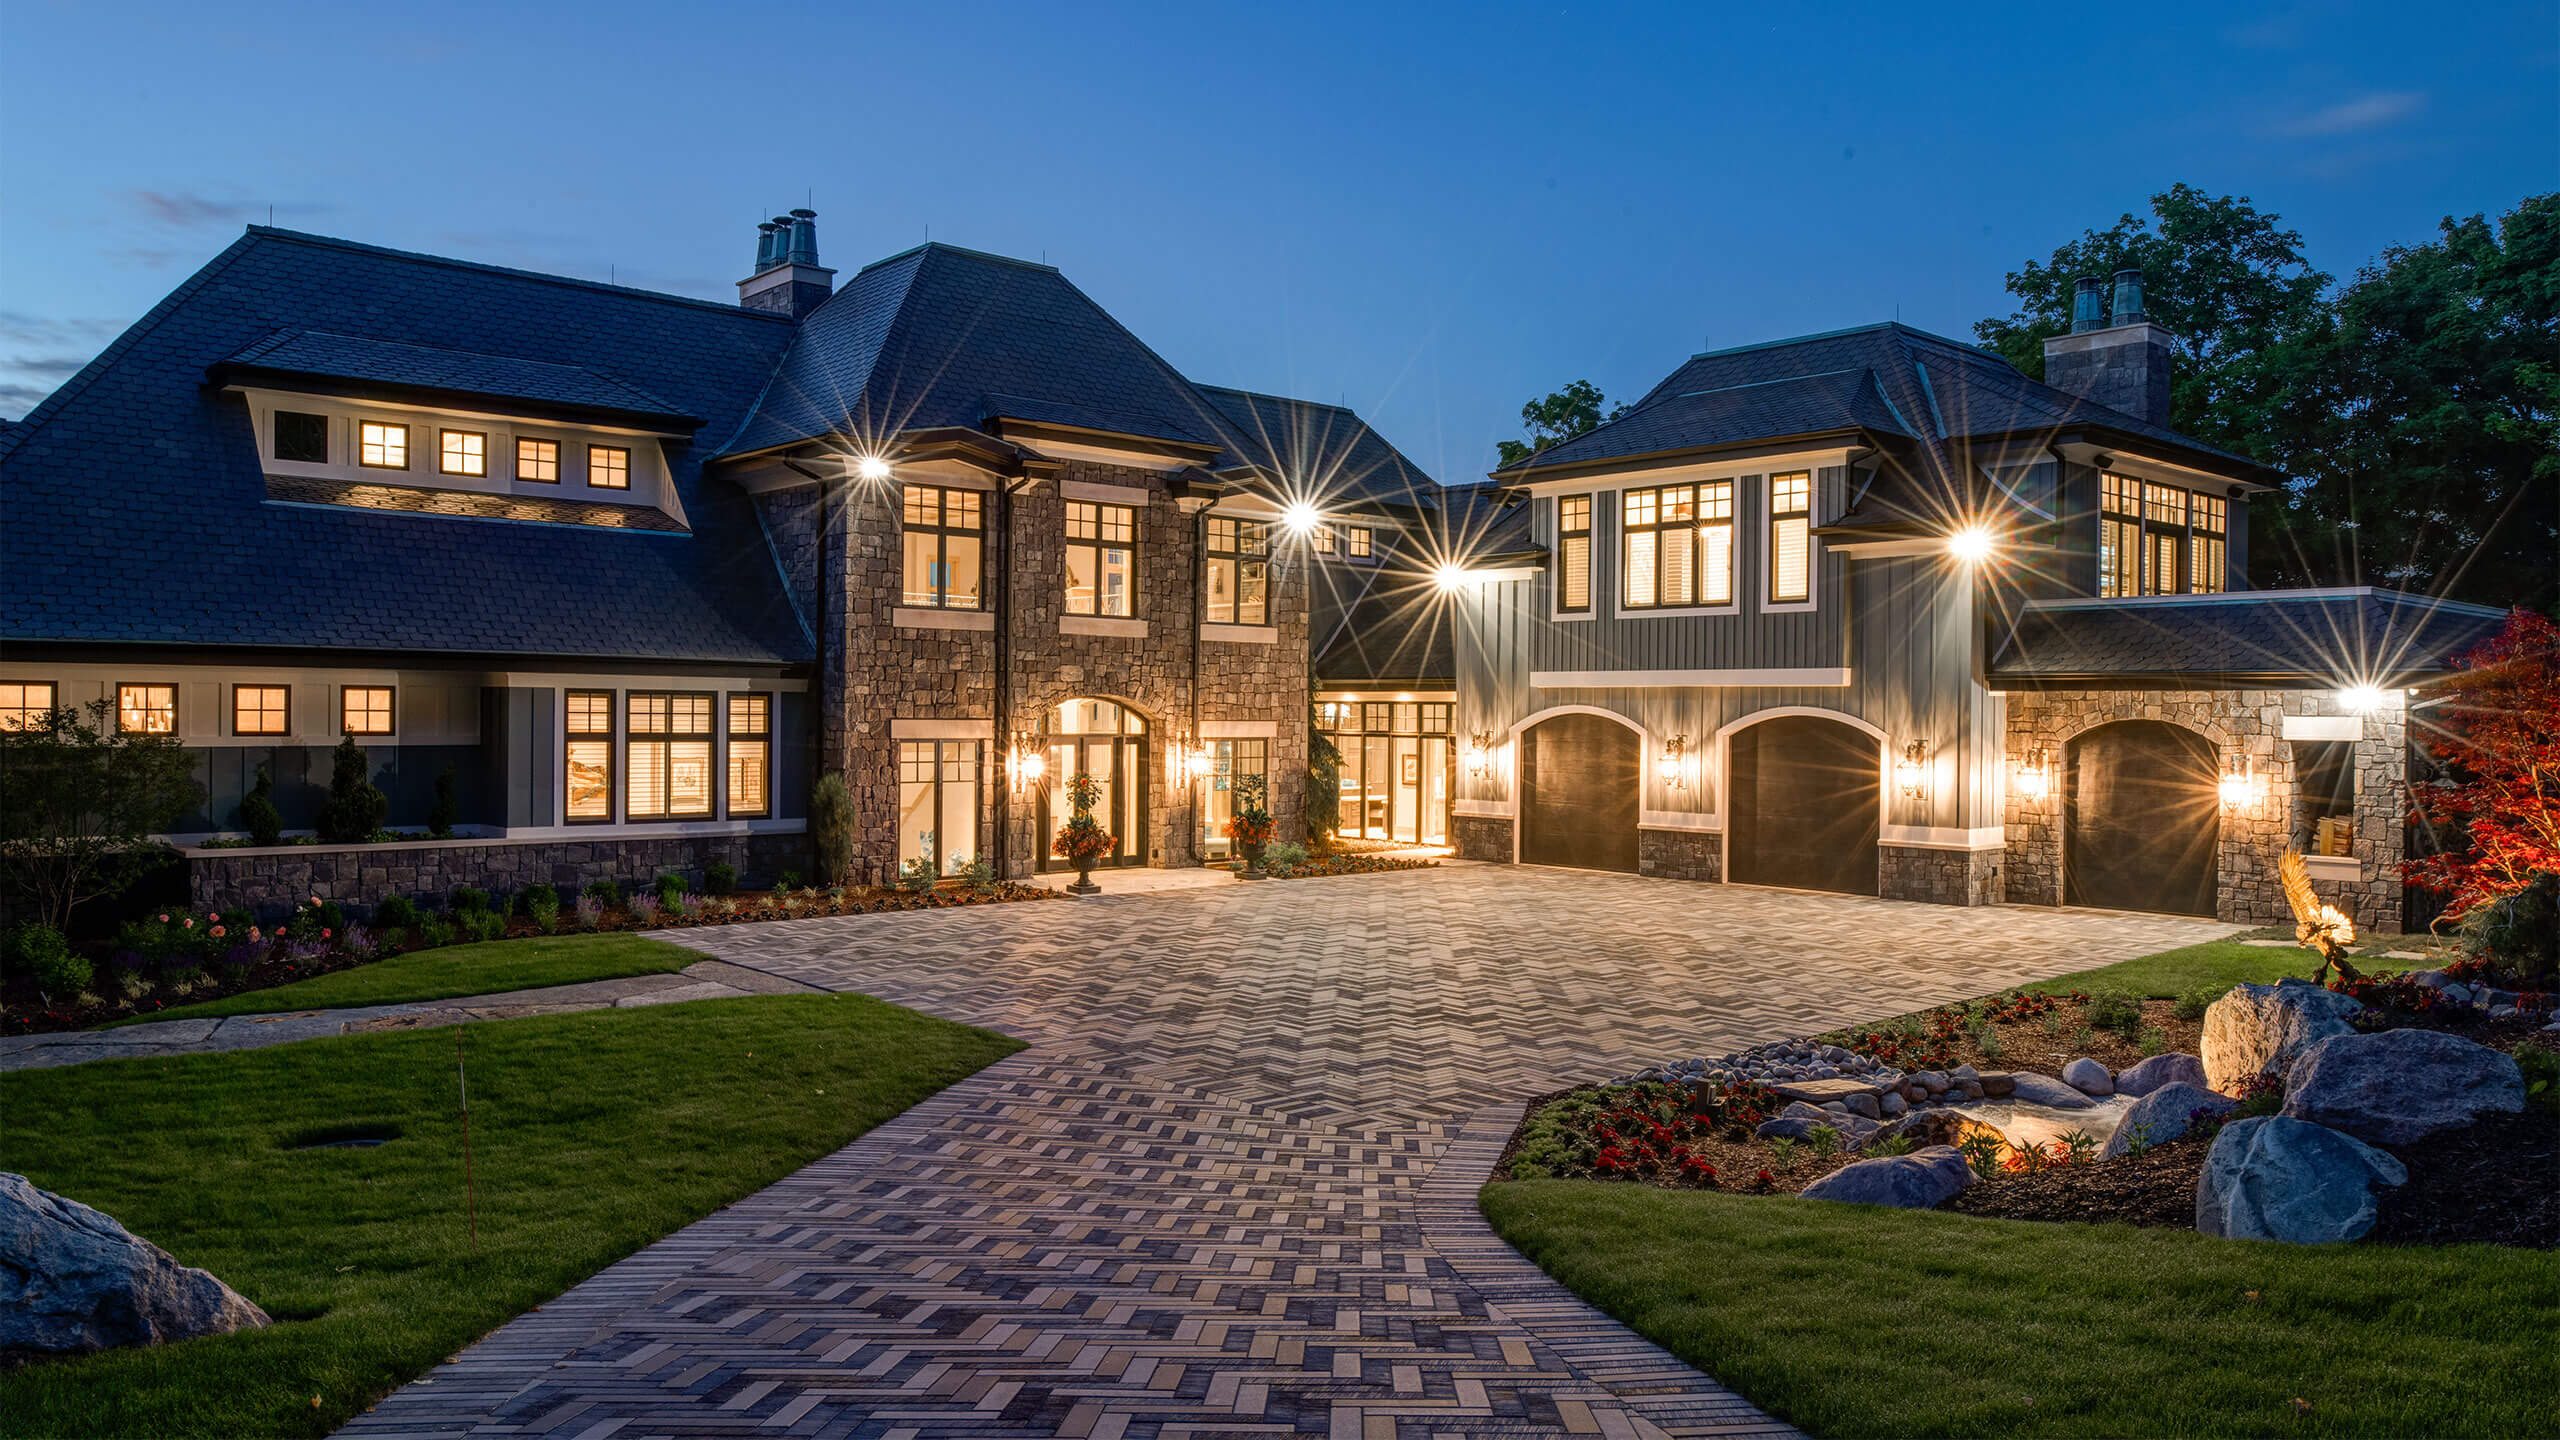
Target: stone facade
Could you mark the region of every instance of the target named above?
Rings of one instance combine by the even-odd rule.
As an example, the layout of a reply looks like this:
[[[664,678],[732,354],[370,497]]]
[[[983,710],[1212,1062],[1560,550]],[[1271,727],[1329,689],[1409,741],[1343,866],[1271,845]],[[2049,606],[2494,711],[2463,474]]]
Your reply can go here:
[[[1956,850],[1884,844],[1879,846],[1879,894],[1884,898],[1963,906],[1997,904],[2005,897],[2004,856],[2001,850]]]
[[[2282,891],[2277,864],[2287,847],[2309,852],[2311,838],[2299,812],[2295,744],[2282,738],[2286,716],[2352,717],[2362,733],[2355,747],[2352,857],[2361,867],[2361,879],[2314,878],[2314,889],[2364,929],[2398,930],[2402,920],[2402,887],[2397,868],[2402,857],[2407,755],[2405,715],[2395,699],[2384,709],[2356,717],[2329,691],[2263,689],[2222,691],[2092,691],[2012,693],[2006,697],[2008,752],[2013,767],[2041,748],[2056,768],[2049,795],[2031,798],[2012,782],[2006,796],[2006,895],[2013,903],[2062,904],[2064,892],[2064,773],[2072,739],[2099,725],[2126,719],[2155,719],[2194,731],[2212,743],[2222,769],[2244,756],[2256,780],[2255,793],[2245,804],[2222,806],[2218,857],[2218,919],[2243,924],[2290,923],[2291,913]]]
[[[190,892],[199,909],[252,909],[264,919],[278,918],[296,903],[313,897],[366,907],[391,896],[440,899],[462,885],[506,895],[534,883],[550,884],[566,897],[597,879],[646,884],[662,873],[680,873],[698,890],[710,863],[726,862],[735,869],[741,887],[763,888],[785,869],[807,876],[812,873],[807,838],[799,833],[580,840],[422,842],[410,845],[306,846],[186,852]]]
[[[980,491],[987,520],[985,612],[1006,628],[964,616],[903,614],[903,558],[898,486],[856,483],[817,502],[811,490],[765,496],[766,522],[788,573],[821,636],[819,769],[845,773],[855,816],[853,879],[877,883],[894,878],[899,864],[899,722],[968,723],[979,742],[979,829],[970,853],[1000,860],[1006,875],[1033,874],[1047,849],[1041,795],[1010,793],[1003,761],[1015,741],[1040,748],[1062,701],[1105,698],[1130,708],[1146,721],[1143,857],[1150,866],[1196,865],[1199,785],[1171,772],[1172,747],[1222,726],[1267,728],[1269,801],[1281,839],[1301,838],[1309,705],[1306,567],[1275,531],[1269,565],[1269,641],[1195,638],[1200,607],[1202,517],[1175,497],[1162,471],[1073,460],[1046,479]],[[1131,619],[1145,623],[1144,635],[1069,633],[1064,608],[1065,506],[1070,498],[1103,499],[1138,509],[1138,584]],[[1047,775],[1053,791],[1069,777]]]
[[[1509,818],[1459,814],[1451,817],[1451,836],[1457,858],[1496,863],[1510,863],[1514,860],[1513,821]]]
[[[1714,882],[1722,878],[1722,835],[1712,832],[1643,828],[1638,831],[1639,873],[1651,877]]]

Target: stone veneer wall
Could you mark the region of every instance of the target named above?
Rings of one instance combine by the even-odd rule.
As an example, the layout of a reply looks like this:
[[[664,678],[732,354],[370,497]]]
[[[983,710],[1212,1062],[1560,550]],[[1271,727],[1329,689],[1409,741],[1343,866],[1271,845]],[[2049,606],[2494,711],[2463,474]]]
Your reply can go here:
[[[410,845],[302,846],[185,852],[193,904],[206,909],[249,908],[269,918],[310,897],[366,907],[394,895],[440,900],[461,885],[506,894],[538,882],[554,886],[566,899],[596,879],[646,884],[662,873],[680,873],[699,890],[708,864],[724,861],[736,869],[741,887],[762,888],[784,869],[810,875],[808,839],[799,833],[578,840],[424,842]]]
[[[1683,831],[1643,828],[1638,831],[1638,872],[1644,876],[1699,881],[1716,881],[1722,878],[1722,835],[1713,832]]]
[[[2285,849],[2307,839],[2295,833],[2296,777],[2292,744],[2281,737],[2285,715],[2350,715],[2330,691],[2268,690],[2017,692],[2006,696],[2008,757],[2013,766],[2042,746],[2056,767],[2051,792],[2039,802],[2008,785],[2004,818],[2007,840],[2007,896],[2012,902],[2055,905],[2063,900],[2064,771],[2070,739],[2099,725],[2125,719],[2155,719],[2193,730],[2211,741],[2223,766],[2236,754],[2249,757],[2260,791],[2249,806],[2221,810],[2218,919],[2243,924],[2290,924],[2291,913],[2282,891],[2277,865]],[[2363,864],[2359,881],[2314,880],[2315,890],[2364,929],[2399,929],[2403,890],[2397,867],[2402,857],[2406,782],[2406,714],[2394,704],[2362,718],[2362,737],[2356,748],[2352,856]]]
[[[1511,863],[1514,858],[1512,832],[1514,823],[1510,818],[1463,815],[1453,815],[1451,821],[1454,850],[1457,858],[1497,863]]]
[[[2003,851],[1995,850],[1955,850],[1883,844],[1879,846],[1879,893],[1883,898],[1962,906],[1988,905],[2001,902],[2006,894]]]

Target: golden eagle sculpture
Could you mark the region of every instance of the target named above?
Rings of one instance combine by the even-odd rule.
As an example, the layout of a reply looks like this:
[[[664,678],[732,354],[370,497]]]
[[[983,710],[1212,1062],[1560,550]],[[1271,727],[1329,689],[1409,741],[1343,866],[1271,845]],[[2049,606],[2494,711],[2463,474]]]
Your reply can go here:
[[[2313,976],[2315,983],[2326,984],[2329,970],[2334,965],[2341,979],[2351,981],[2363,978],[2347,959],[2348,949],[2356,939],[2352,919],[2319,899],[2311,883],[2302,854],[2288,850],[2281,858],[2279,870],[2286,897],[2296,921],[2297,941],[2319,953],[2323,962]]]

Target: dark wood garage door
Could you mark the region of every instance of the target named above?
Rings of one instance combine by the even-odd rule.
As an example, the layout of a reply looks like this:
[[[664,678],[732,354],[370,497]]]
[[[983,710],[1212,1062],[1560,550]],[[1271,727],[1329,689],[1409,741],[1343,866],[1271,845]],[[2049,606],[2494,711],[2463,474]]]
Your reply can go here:
[[[1852,726],[1812,716],[1784,716],[1736,732],[1729,741],[1731,879],[1740,882],[1868,895],[1878,894],[1878,845],[1880,826],[1878,741]]]
[[[2161,721],[2135,720],[2104,725],[2084,733],[2068,746],[2065,804],[2065,902],[2072,905],[2210,916],[2215,913],[2219,827],[2218,767],[2212,742],[2193,732]]]
[[[1520,857],[1523,862],[1629,872],[1636,872],[1641,760],[1638,735],[1621,724],[1596,715],[1565,715],[1539,723],[1524,734],[1521,755],[1523,822]]]

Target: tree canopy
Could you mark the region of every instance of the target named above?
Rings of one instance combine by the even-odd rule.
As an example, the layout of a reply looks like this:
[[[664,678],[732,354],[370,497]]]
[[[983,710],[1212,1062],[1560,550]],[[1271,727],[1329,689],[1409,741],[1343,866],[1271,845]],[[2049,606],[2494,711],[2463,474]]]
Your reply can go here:
[[[1506,439],[1499,442],[1500,465],[1507,467],[1562,442],[1588,432],[1626,412],[1625,404],[1609,409],[1603,392],[1586,380],[1577,380],[1557,391],[1530,401],[1522,407],[1523,429],[1530,439],[1526,442]]]

